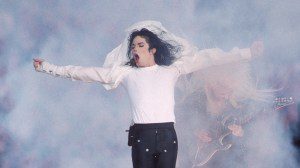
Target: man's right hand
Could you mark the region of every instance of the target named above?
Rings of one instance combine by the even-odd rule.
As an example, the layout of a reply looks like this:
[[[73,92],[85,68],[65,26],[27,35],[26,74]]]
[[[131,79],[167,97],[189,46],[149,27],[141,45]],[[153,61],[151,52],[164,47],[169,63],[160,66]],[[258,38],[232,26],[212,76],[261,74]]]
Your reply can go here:
[[[40,71],[41,69],[42,62],[44,62],[44,59],[36,58],[34,58],[33,61],[33,65],[36,71]]]

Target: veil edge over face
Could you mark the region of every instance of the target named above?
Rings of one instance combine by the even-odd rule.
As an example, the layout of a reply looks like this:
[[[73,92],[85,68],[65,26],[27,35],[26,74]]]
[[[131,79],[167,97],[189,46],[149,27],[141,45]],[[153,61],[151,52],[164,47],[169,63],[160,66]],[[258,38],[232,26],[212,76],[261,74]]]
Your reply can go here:
[[[163,40],[168,41],[174,42],[177,45],[183,46],[184,40],[177,37],[171,33],[164,27],[162,25],[160,22],[152,20],[145,20],[147,21],[143,21],[135,23],[125,30],[126,36],[122,43],[117,47],[107,54],[104,62],[103,67],[108,68],[112,68],[112,67],[125,65],[129,60],[126,54],[127,54],[128,44],[128,37],[129,39],[131,33],[135,31],[140,30],[144,28],[147,29],[155,34],[160,38]]]
[[[253,82],[251,75],[250,70],[248,63],[243,62],[239,62],[229,65],[222,65],[215,67],[215,66],[207,69],[194,72],[190,75],[192,78],[185,82],[189,85],[188,94],[194,93],[195,91],[203,89],[203,86],[199,86],[200,81],[204,80],[206,85],[213,85],[216,83],[222,83],[223,88],[231,87],[234,83],[235,85],[234,89],[235,93],[231,93],[236,100],[243,98],[250,98],[261,101],[266,99],[266,94],[257,89]],[[157,35],[162,40],[174,43],[181,47],[180,52],[175,55],[176,59],[182,58],[184,59],[174,61],[174,66],[180,66],[184,67],[183,70],[190,69],[190,67],[182,65],[182,60],[194,60],[189,58],[196,56],[199,51],[197,47],[191,44],[186,40],[174,35],[165,28],[160,22],[152,20],[148,20],[135,23],[125,30],[126,36],[122,43],[119,45],[109,53],[108,53],[104,62],[103,67],[111,69],[110,74],[112,75],[117,74],[119,81],[121,80],[125,73],[120,73],[119,68],[126,67],[126,71],[132,68],[124,65],[129,62],[129,58],[127,57],[128,43],[128,39],[132,32],[145,28]],[[227,79],[231,79],[229,83]],[[193,79],[196,81],[189,81]],[[226,75],[226,78],[222,77]]]
[[[163,27],[161,23],[157,21],[147,20],[148,21],[143,21],[135,23],[125,30],[126,34],[126,38],[124,40],[119,46],[114,49],[109,53],[108,53],[104,62],[103,67],[107,68],[111,68],[117,66],[121,66],[128,62],[129,60],[126,55],[127,54],[128,44],[128,39],[130,35],[133,31],[140,30],[143,28],[145,28],[151,31],[156,34],[160,34],[163,32],[167,32],[167,30]]]

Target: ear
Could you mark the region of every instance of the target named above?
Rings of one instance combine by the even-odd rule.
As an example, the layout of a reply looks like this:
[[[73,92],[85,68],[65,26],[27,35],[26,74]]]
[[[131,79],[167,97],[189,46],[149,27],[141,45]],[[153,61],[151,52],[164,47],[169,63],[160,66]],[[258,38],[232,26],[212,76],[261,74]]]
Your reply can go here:
[[[151,54],[152,52],[153,56],[156,52],[156,48],[152,48],[150,51]]]

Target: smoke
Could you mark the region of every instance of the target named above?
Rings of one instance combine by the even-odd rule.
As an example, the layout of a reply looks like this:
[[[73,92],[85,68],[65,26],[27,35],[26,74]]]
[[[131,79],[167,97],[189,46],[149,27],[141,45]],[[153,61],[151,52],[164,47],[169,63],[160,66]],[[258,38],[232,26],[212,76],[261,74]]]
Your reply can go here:
[[[125,36],[124,31],[130,25],[138,21],[151,19],[160,21],[171,32],[188,40],[200,48],[206,48],[217,47],[227,51],[234,47],[244,48],[250,46],[253,41],[263,39],[265,46],[265,54],[260,58],[254,59],[251,63],[253,74],[259,81],[259,87],[263,88],[284,87],[286,92],[281,92],[279,96],[291,96],[299,102],[299,75],[290,75],[286,73],[299,74],[299,56],[300,50],[298,46],[300,42],[300,4],[297,0],[279,1],[256,0],[252,1],[215,0],[185,1],[174,0],[160,1],[113,1],[105,0],[101,1],[91,0],[82,1],[60,0],[37,0],[23,1],[5,0],[0,2],[0,99],[1,125],[10,138],[6,151],[1,153],[2,166],[15,167],[131,167],[130,148],[126,146],[127,136],[125,129],[129,127],[131,116],[128,97],[122,86],[112,91],[107,91],[98,83],[89,84],[51,77],[34,71],[32,64],[32,58],[41,57],[54,64],[61,65],[101,66],[107,53],[123,41]],[[294,158],[295,150],[291,143],[291,136],[289,131],[283,124],[284,114],[277,113],[256,120],[249,127],[245,142],[250,151],[244,152],[244,161],[242,166],[238,160],[239,153],[231,152],[230,156],[226,155],[218,157],[223,162],[227,162],[232,167],[297,167]],[[192,127],[204,127],[205,123],[200,123],[195,116],[199,116],[199,109],[204,110],[205,102],[197,108],[187,103],[176,106],[177,126],[179,141],[178,167],[190,167],[194,154],[192,150],[195,146],[194,135],[186,129]],[[191,102],[196,102],[198,98],[191,98]]]

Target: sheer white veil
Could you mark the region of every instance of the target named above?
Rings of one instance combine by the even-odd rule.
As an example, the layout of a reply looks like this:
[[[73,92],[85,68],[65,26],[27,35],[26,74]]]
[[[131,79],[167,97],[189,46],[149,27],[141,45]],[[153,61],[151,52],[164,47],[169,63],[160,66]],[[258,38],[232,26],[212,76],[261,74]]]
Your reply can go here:
[[[180,46],[180,53],[176,54],[175,57],[179,57],[184,54],[185,55],[192,55],[190,54],[185,54],[183,53],[198,51],[194,49],[193,50],[191,45],[189,45],[187,41],[181,38],[176,36],[170,32],[165,28],[164,28],[160,22],[151,20],[147,20],[145,21],[137,22],[125,30],[126,34],[126,36],[124,40],[119,46],[114,49],[108,54],[107,55],[104,63],[103,66],[108,68],[110,67],[119,66],[123,65],[129,61],[129,58],[127,57],[128,41],[129,38],[131,33],[138,30],[145,28],[157,35],[159,38],[171,44],[176,46]]]
[[[185,95],[189,95],[194,93],[198,91],[203,91],[208,95],[210,90],[208,88],[225,88],[222,90],[215,90],[215,92],[222,92],[224,96],[224,89],[228,89],[231,91],[227,93],[226,97],[231,99],[230,102],[237,102],[248,98],[256,100],[261,100],[265,99],[265,94],[260,91],[256,88],[256,84],[254,84],[250,71],[249,62],[236,62],[234,63],[217,66],[210,67],[190,74],[188,78],[184,78],[177,86],[181,89],[185,90]],[[128,44],[128,39],[131,33],[137,30],[145,28],[156,34],[160,38],[165,41],[169,43],[180,47],[180,51],[174,56],[177,58],[183,57],[187,60],[198,52],[198,48],[191,44],[186,40],[174,35],[165,28],[160,22],[151,20],[147,20],[145,21],[137,22],[125,30],[126,36],[123,42],[117,47],[110,52],[106,57],[103,67],[115,69],[116,67],[123,66],[130,60],[127,56]],[[180,64],[180,61],[175,62]]]
[[[195,104],[204,102],[205,106],[201,107],[197,106],[197,111],[209,111],[213,113],[223,110],[226,104],[216,105],[216,101],[212,97],[212,93],[216,95],[222,95],[221,97],[227,104],[231,104],[233,111],[237,111],[245,113],[251,113],[253,110],[247,107],[241,109],[240,105],[244,101],[252,100],[258,102],[266,100],[266,92],[257,89],[257,85],[253,82],[253,78],[251,74],[251,68],[248,62],[235,62],[229,64],[214,66],[200,70],[194,72],[183,76],[177,83],[177,88],[183,92],[183,93],[176,103],[177,105],[183,103],[182,107],[184,107],[186,98],[191,96],[202,97],[198,94],[206,95],[194,102]],[[107,68],[111,68],[112,73],[116,67],[124,66],[129,60],[127,55],[128,45],[128,39],[133,31],[140,30],[145,28],[154,33],[163,40],[180,47],[180,51],[175,55],[176,59],[183,58],[189,61],[189,57],[193,57],[200,50],[182,38],[176,36],[163,27],[161,23],[157,21],[148,20],[146,21],[138,22],[126,29],[126,36],[123,42],[109,53],[106,57],[103,67]],[[194,119],[203,126],[204,125],[203,121],[208,122],[206,118],[199,119],[197,116],[190,117]],[[175,60],[177,64],[182,62]],[[176,120],[179,119],[177,115]]]
[[[154,21],[148,20],[150,21],[144,21],[136,23],[131,26],[127,29],[125,30],[126,34],[126,37],[122,43],[107,55],[103,66],[106,67],[110,67],[119,66],[123,65],[129,61],[128,57],[127,56],[128,43],[128,39],[130,35],[133,31],[140,30],[143,28],[145,28],[158,35],[164,33],[162,32],[167,32],[167,31],[162,25],[160,22]]]

